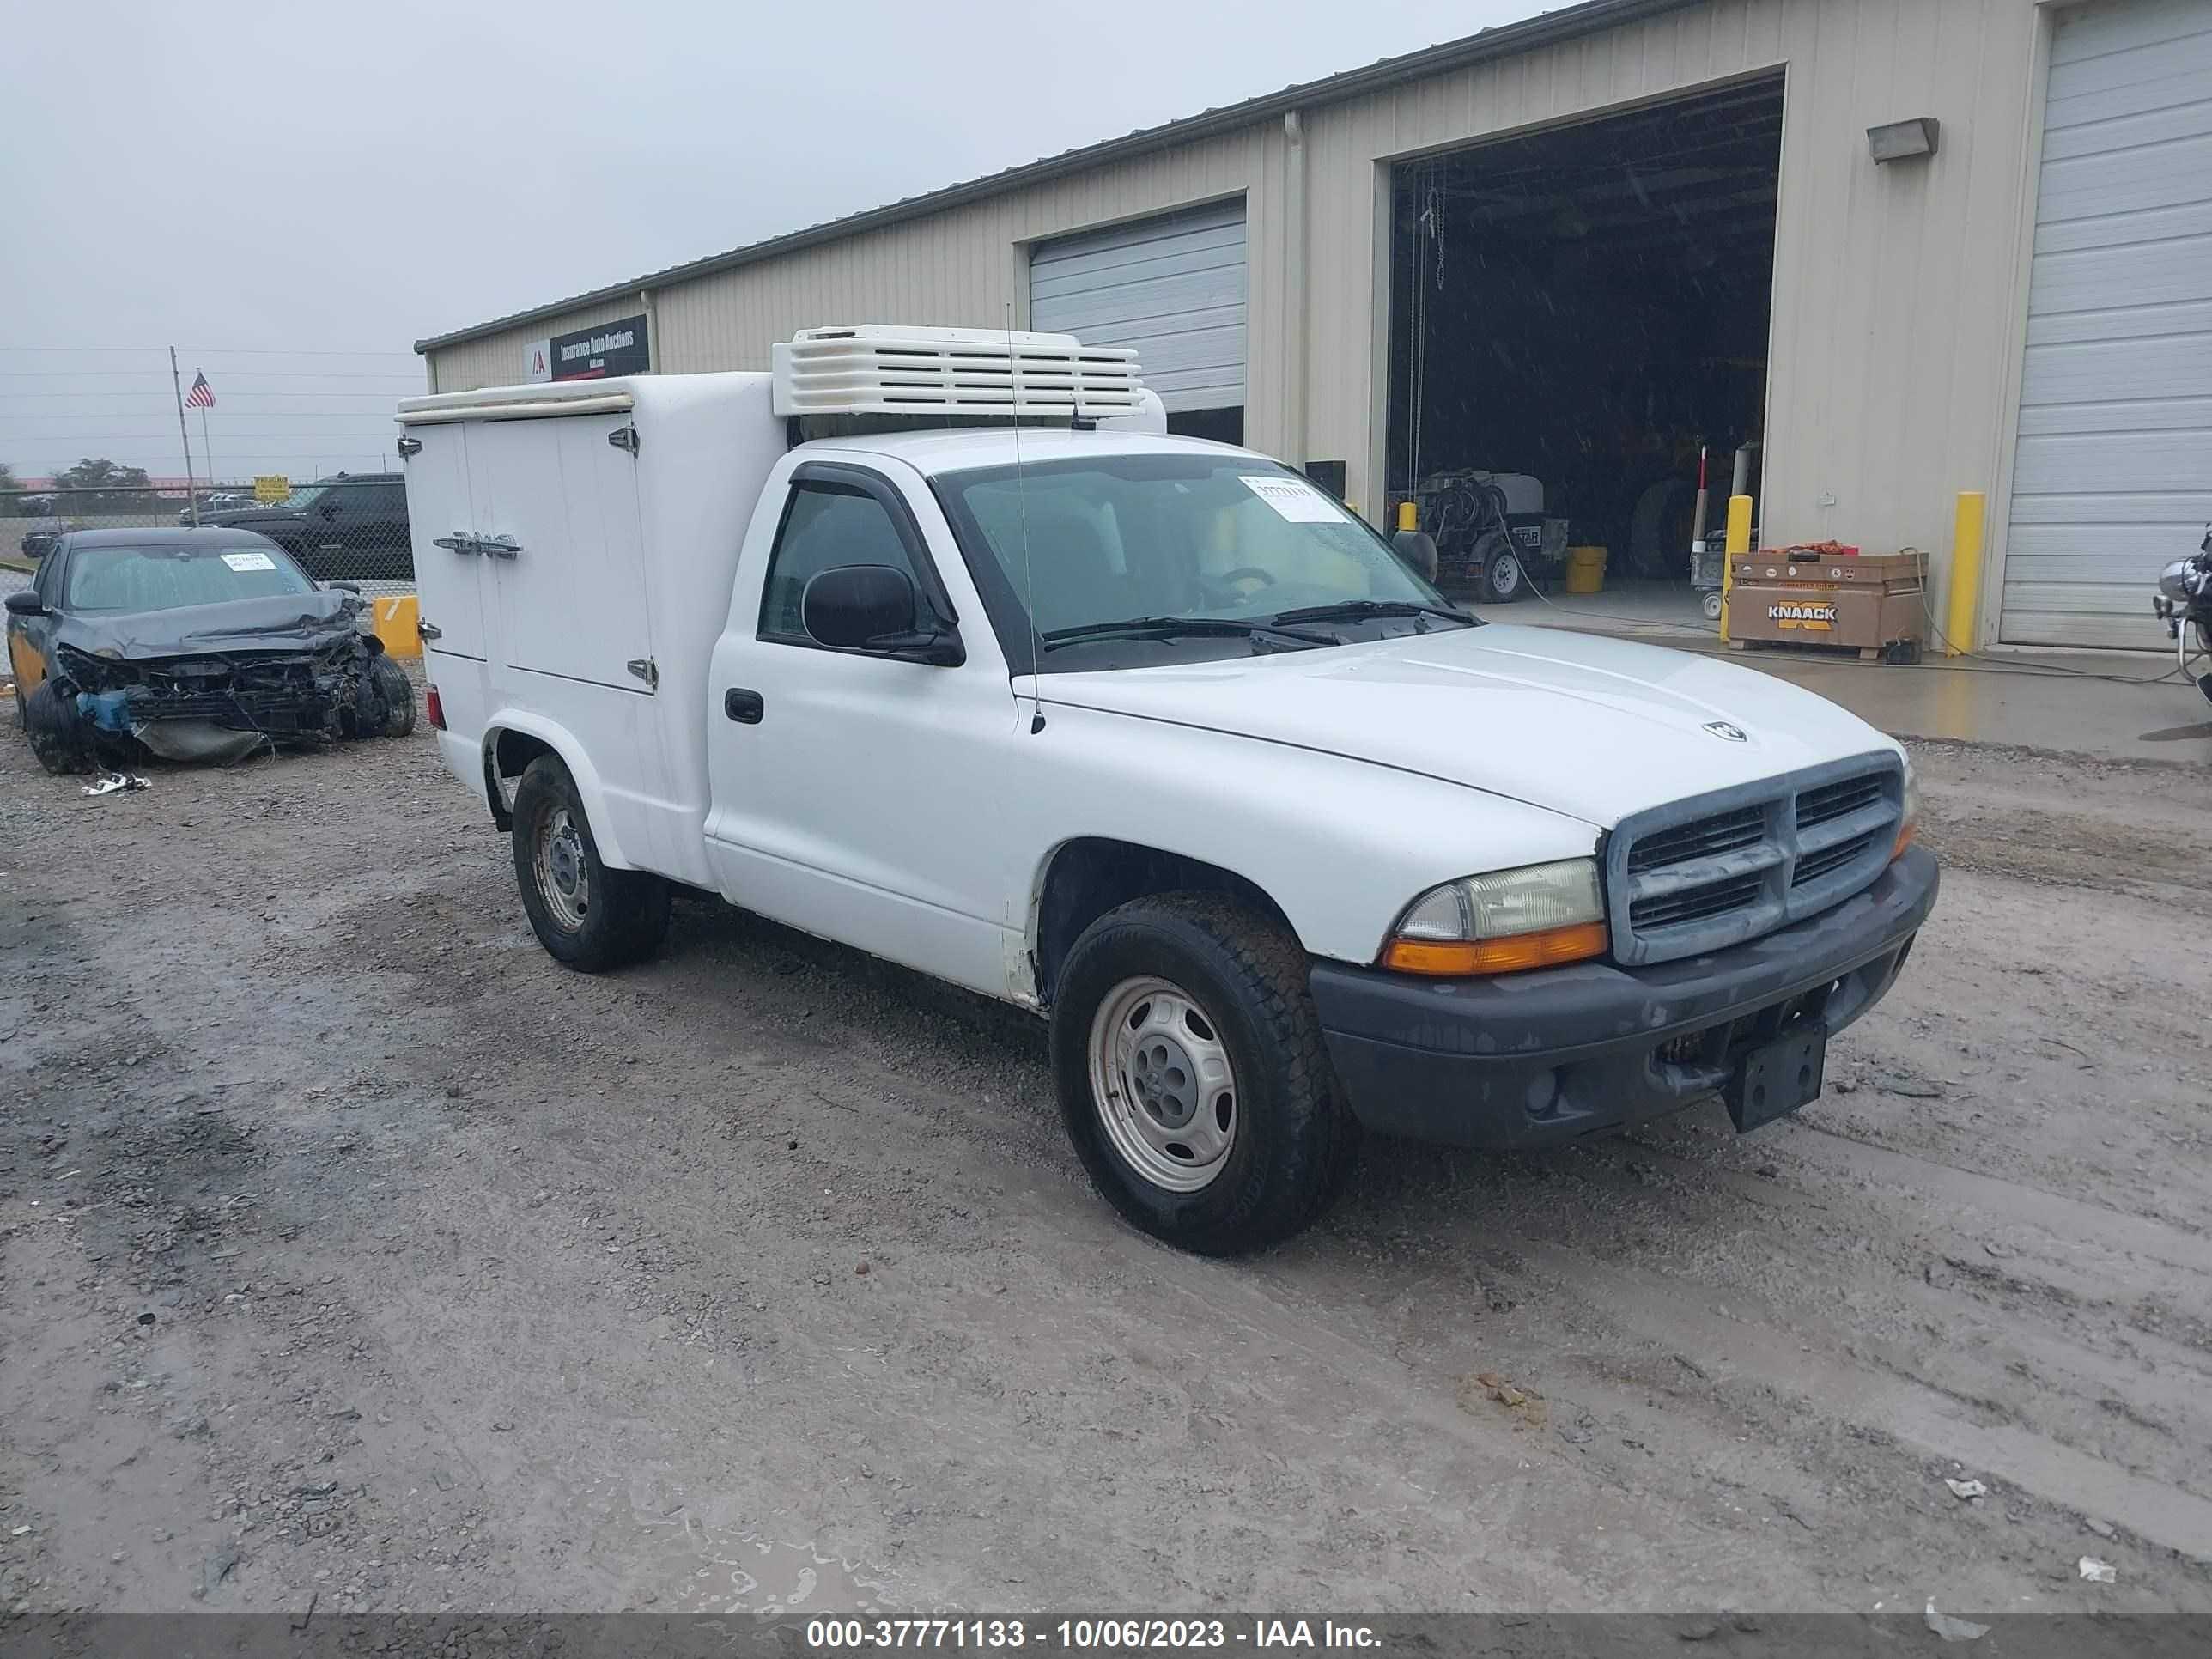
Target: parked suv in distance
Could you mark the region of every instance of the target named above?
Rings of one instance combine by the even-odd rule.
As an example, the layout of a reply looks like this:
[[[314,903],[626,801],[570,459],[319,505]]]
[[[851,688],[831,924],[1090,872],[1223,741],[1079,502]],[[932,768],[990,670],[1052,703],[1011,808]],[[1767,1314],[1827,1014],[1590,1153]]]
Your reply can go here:
[[[400,473],[340,474],[301,486],[282,503],[201,515],[203,525],[250,530],[278,543],[316,580],[411,580],[414,573],[404,487]]]

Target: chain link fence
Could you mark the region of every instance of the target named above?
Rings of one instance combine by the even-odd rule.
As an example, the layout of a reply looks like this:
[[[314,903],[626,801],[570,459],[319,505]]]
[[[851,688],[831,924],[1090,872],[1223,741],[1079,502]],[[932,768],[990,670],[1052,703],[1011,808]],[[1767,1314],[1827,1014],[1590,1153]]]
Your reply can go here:
[[[414,566],[403,477],[398,472],[341,474],[295,486],[282,500],[257,500],[252,485],[204,485],[188,495],[183,487],[98,487],[0,491],[0,555],[19,562],[37,560],[63,535],[74,531],[174,528],[198,523],[252,532],[278,544],[318,581],[352,581],[380,592],[404,591],[413,586]]]

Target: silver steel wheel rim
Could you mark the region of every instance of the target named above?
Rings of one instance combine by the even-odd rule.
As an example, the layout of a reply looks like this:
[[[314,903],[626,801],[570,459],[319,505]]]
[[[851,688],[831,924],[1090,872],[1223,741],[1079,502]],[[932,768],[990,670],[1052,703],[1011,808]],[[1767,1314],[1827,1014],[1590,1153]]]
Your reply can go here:
[[[536,838],[534,862],[538,886],[556,923],[566,932],[580,932],[590,910],[591,898],[588,865],[581,829],[566,807],[558,807],[543,819]]]
[[[1522,573],[1520,563],[1516,554],[1506,552],[1496,556],[1492,566],[1492,584],[1494,592],[1502,598],[1516,592],[1521,583]]]
[[[1189,994],[1162,978],[1146,976],[1122,981],[1103,1000],[1094,1017],[1088,1047],[1092,1102],[1115,1151],[1146,1182],[1170,1193],[1188,1194],[1201,1190],[1219,1176],[1236,1143],[1241,1110],[1234,1068],[1216,1020]]]

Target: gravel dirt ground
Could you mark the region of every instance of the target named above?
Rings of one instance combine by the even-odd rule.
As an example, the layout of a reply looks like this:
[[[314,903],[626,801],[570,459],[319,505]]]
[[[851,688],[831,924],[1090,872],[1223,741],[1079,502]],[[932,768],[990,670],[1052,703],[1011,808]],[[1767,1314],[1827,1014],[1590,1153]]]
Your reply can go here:
[[[1126,1230],[1085,1188],[1059,1127],[1036,1030],[927,982],[703,902],[683,903],[664,959],[613,978],[576,977],[538,950],[515,899],[505,842],[438,770],[428,735],[215,772],[155,769],[150,791],[93,800],[0,742],[0,1607],[238,1610],[1219,1609],[2212,1609],[2212,1098],[2204,1079],[2212,770],[1929,744],[1917,751],[1946,890],[1900,990],[1831,1050],[1829,1096],[1793,1120],[1739,1139],[1717,1105],[1556,1156],[1504,1159],[1371,1142],[1346,1200],[1295,1243],[1242,1263],[1183,1258]]]

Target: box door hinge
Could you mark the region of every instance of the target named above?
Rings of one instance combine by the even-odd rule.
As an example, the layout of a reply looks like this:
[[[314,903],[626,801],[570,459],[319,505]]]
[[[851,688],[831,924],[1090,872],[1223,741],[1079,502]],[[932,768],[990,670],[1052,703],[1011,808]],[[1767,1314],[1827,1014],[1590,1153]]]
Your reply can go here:
[[[397,440],[398,453],[404,459],[409,459],[420,453],[422,447],[422,441],[412,436],[404,435]]]
[[[634,677],[644,682],[650,690],[657,692],[659,677],[657,663],[653,658],[629,659],[626,664],[627,671]]]
[[[640,441],[635,424],[628,424],[615,429],[608,434],[608,441],[611,446],[625,450],[635,457],[640,453]]]

